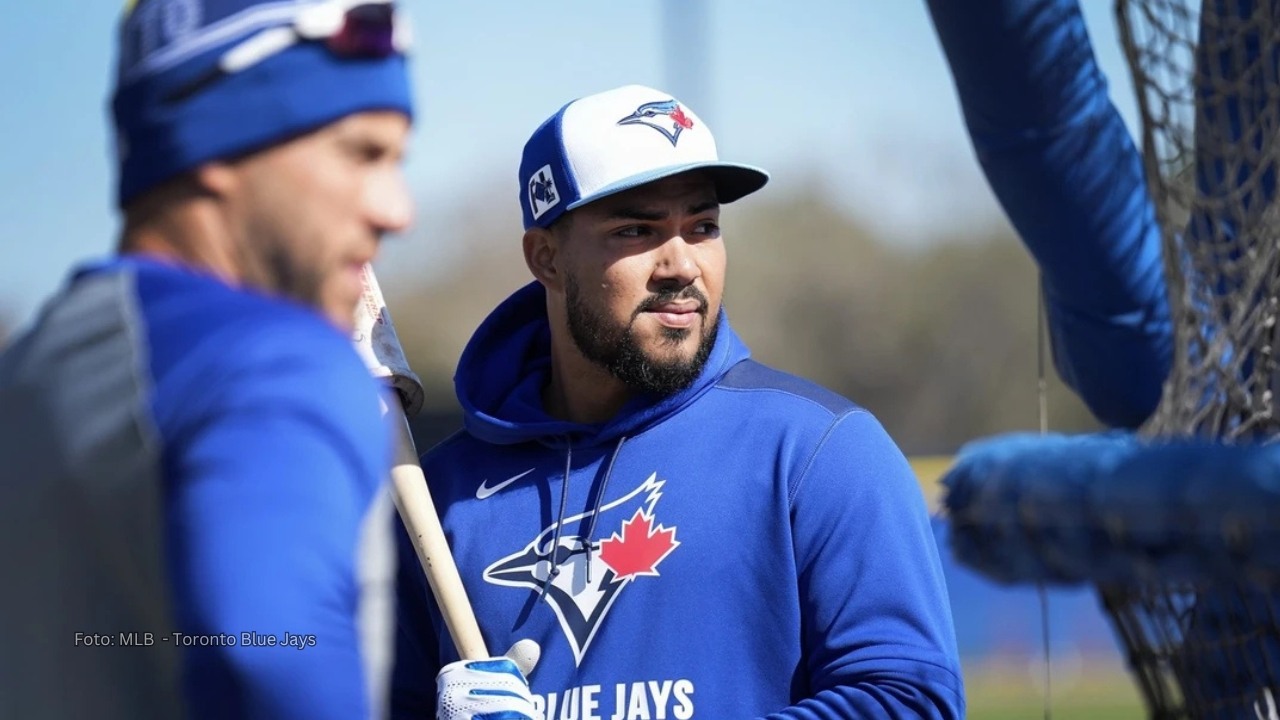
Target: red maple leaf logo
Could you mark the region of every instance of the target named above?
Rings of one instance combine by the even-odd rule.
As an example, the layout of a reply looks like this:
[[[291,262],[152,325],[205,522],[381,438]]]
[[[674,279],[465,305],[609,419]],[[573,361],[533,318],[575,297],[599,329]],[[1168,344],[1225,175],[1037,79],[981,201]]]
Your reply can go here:
[[[668,529],[660,525],[654,527],[653,518],[638,509],[631,520],[624,521],[621,534],[615,533],[601,544],[601,560],[613,570],[619,580],[633,578],[642,575],[657,576],[656,566],[680,544],[675,538],[675,528]]]
[[[692,129],[694,124],[691,118],[686,115],[682,107],[677,105],[675,110],[670,115],[674,122],[685,129]]]

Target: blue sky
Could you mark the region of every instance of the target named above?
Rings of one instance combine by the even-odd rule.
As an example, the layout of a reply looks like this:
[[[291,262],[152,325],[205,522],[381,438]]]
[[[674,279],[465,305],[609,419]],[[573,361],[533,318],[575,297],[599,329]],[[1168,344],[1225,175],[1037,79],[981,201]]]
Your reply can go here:
[[[969,151],[950,80],[922,0],[682,0],[687,7],[702,2],[702,41],[686,22],[683,31],[664,32],[664,0],[593,0],[446,2],[407,0],[417,42],[413,66],[420,112],[407,169],[418,203],[418,224],[407,240],[389,243],[379,262],[383,283],[429,280],[459,248],[449,243],[476,209],[467,202],[484,192],[513,199],[494,211],[511,217],[513,237],[518,230],[514,176],[522,145],[532,129],[569,99],[634,81],[666,89],[694,107],[716,134],[722,157],[765,166],[773,175],[770,193],[796,192],[819,180],[830,196],[901,243],[921,243],[964,224],[987,222],[997,212]],[[111,201],[114,170],[110,162],[106,105],[114,52],[112,41],[120,1],[17,3],[0,26],[0,43],[11,59],[0,66],[0,83],[8,98],[0,123],[6,146],[0,170],[0,225],[7,247],[0,269],[0,316],[25,323],[76,261],[110,252],[119,226]],[[1134,127],[1131,92],[1116,38],[1109,0],[1082,0],[1095,45],[1125,119]]]

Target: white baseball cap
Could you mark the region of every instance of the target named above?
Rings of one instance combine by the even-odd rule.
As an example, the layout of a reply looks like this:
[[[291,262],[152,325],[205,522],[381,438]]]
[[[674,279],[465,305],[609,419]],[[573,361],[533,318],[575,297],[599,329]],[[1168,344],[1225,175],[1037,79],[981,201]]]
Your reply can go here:
[[[708,171],[715,182],[719,203],[730,203],[762,188],[770,178],[766,171],[752,166],[720,161],[712,133],[692,111],[669,94],[639,85],[630,85],[571,101],[542,124],[525,145],[520,170],[520,195],[525,229],[548,226],[564,213],[604,197],[683,172],[698,169]]]

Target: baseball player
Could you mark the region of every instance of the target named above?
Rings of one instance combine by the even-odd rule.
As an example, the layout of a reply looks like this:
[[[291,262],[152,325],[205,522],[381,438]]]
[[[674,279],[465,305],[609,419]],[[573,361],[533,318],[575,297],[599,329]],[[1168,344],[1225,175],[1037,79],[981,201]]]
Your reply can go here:
[[[541,660],[529,671],[506,659],[459,662],[404,533],[398,589],[400,627],[393,683],[394,718],[668,718],[963,717],[965,704],[948,600],[924,502],[906,459],[872,414],[844,397],[752,360],[722,307],[729,240],[721,236],[720,208],[763,187],[768,176],[758,168],[720,161],[710,130],[689,107],[655,88],[628,86],[571,101],[536,130],[525,147],[519,175],[524,259],[535,281],[511,294],[479,327],[462,355],[455,379],[466,428],[423,455],[424,470],[489,648],[505,648],[526,639],[541,646]]]
[[[412,118],[402,19],[390,1],[285,3],[256,0],[142,0],[127,7],[119,25],[118,65],[112,102],[119,163],[118,203],[124,223],[115,256],[81,265],[0,358],[0,573],[6,589],[0,596],[0,716],[18,718],[363,718],[384,707],[379,675],[367,668],[380,655],[361,613],[376,605],[362,563],[378,535],[367,524],[390,462],[391,436],[381,417],[378,390],[352,346],[347,332],[360,291],[360,268],[374,257],[383,233],[404,229],[412,216],[400,164]]]

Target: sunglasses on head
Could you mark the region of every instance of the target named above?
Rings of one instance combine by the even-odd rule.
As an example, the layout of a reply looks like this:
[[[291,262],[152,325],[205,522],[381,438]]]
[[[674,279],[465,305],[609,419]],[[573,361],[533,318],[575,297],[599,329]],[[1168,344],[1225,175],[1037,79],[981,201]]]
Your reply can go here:
[[[197,94],[223,78],[249,68],[302,42],[321,42],[336,57],[355,59],[377,59],[407,52],[411,41],[407,19],[400,14],[390,0],[379,2],[343,0],[328,0],[301,7],[291,25],[265,29],[228,50],[214,67],[166,95],[167,102],[181,102]]]

